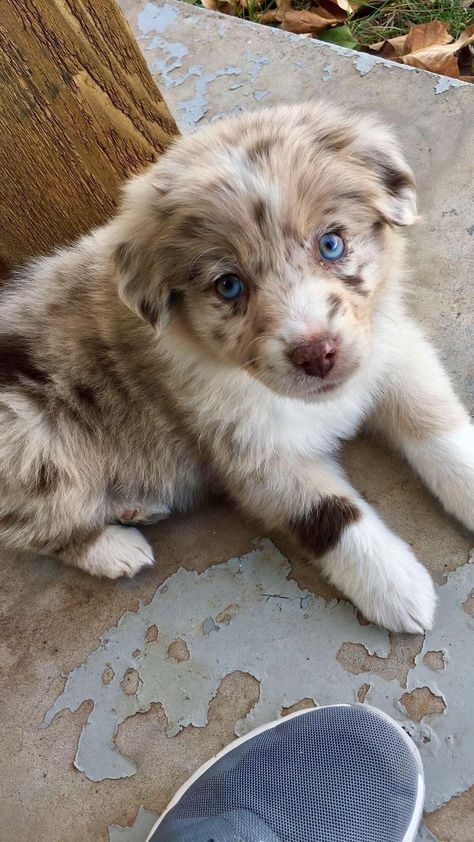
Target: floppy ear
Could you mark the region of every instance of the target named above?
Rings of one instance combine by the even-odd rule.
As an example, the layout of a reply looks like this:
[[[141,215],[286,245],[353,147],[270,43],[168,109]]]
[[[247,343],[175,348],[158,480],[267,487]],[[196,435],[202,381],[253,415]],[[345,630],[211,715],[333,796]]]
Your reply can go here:
[[[141,318],[148,323],[158,332],[162,332],[170,321],[172,290],[166,280],[159,249],[160,229],[162,223],[159,205],[161,189],[154,176],[153,167],[144,174],[133,179],[126,184],[121,211],[112,225],[113,234],[112,259],[117,277],[119,294],[123,302]]]
[[[389,130],[374,121],[363,126],[354,152],[357,158],[373,171],[384,191],[384,195],[379,205],[379,209],[386,220],[392,224],[399,226],[412,225],[418,218],[416,196],[416,182],[412,171],[404,159],[396,140]]]
[[[119,293],[123,302],[141,318],[148,323],[158,332],[162,332],[169,323],[171,315],[171,303],[172,291],[161,277],[157,263],[141,244],[130,241],[126,241],[119,244],[114,251],[114,262],[119,274]]]

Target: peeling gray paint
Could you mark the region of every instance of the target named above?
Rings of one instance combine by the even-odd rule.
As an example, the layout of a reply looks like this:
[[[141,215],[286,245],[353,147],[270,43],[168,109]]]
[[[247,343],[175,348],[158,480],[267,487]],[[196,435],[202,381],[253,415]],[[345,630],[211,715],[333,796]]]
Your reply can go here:
[[[372,673],[351,676],[335,659],[343,642],[361,643],[370,652],[386,658],[389,652],[388,633],[372,625],[360,626],[353,608],[342,600],[327,602],[286,579],[291,567],[270,540],[263,539],[253,552],[211,568],[200,574],[179,569],[155,594],[151,602],[123,615],[118,624],[105,632],[97,649],[67,677],[65,688],[45,717],[45,726],[49,726],[58,712],[66,708],[75,711],[88,698],[95,704],[80,735],[74,764],[93,780],[132,776],[136,771],[134,764],[115,749],[114,737],[121,722],[139,712],[148,711],[152,703],[161,702],[168,720],[167,735],[172,736],[188,725],[206,725],[209,705],[223,677],[240,669],[260,681],[260,699],[246,717],[235,724],[238,735],[277,717],[283,707],[289,707],[303,698],[311,698],[318,704],[356,701],[360,686],[370,684],[366,700],[401,721],[420,748],[424,760],[427,783],[427,810],[432,811],[471,785],[474,736],[472,725],[472,700],[465,687],[474,687],[474,661],[465,657],[472,645],[473,620],[462,608],[472,589],[473,560],[447,576],[446,584],[438,588],[439,606],[434,630],[428,633],[404,687],[396,680],[388,681]],[[419,724],[409,720],[400,700],[404,693],[426,686],[447,705],[443,713],[424,717]],[[185,642],[190,654],[189,660],[178,662],[168,657],[169,645],[178,638]],[[423,661],[426,651],[442,651],[446,668],[434,673]],[[135,695],[124,693],[123,676],[133,667],[141,677]],[[147,643],[147,630],[156,624],[159,640]],[[102,675],[111,666],[115,676],[105,685]]]
[[[322,73],[322,81],[325,82],[329,81],[332,77],[334,72],[335,67],[335,63],[329,63],[324,66]]]
[[[444,93],[451,88],[462,87],[470,83],[465,82],[465,81],[444,76],[439,76],[438,78],[439,80],[435,88],[435,94],[439,94]]]
[[[117,825],[110,825],[108,828],[109,838],[109,842],[122,842],[123,839],[126,842],[144,842],[156,822],[158,818],[157,814],[141,806],[140,807],[132,827],[125,827]]]
[[[374,68],[373,67],[381,60],[376,57],[368,54],[360,53],[357,57],[354,62],[356,68],[363,77]]]
[[[255,83],[257,80],[263,67],[271,62],[269,56],[254,54],[247,50],[245,56],[246,61],[250,63],[251,67],[249,71],[251,82]]]
[[[401,695],[398,682],[381,682],[379,677],[367,674],[357,677],[371,686],[365,701],[385,710],[401,722],[419,747],[424,763],[427,786],[426,811],[432,812],[452,797],[465,791],[473,782],[474,730],[472,726],[472,689],[474,685],[474,658],[466,658],[466,652],[471,652],[474,621],[462,608],[473,588],[474,559],[471,551],[469,562],[448,575],[446,583],[437,588],[438,606],[434,629],[426,634],[422,649],[408,675],[406,691],[410,692],[417,688],[428,687],[434,695],[441,697],[447,706],[443,713],[424,717],[419,724],[406,719],[406,712],[399,700]],[[429,650],[442,651],[446,668],[435,673],[422,661]],[[391,705],[387,703],[391,696]]]
[[[149,709],[152,702],[161,702],[168,720],[167,734],[172,736],[188,725],[202,726],[207,723],[208,707],[222,679],[231,672],[243,669],[261,682],[260,698],[248,717],[237,724],[237,733],[242,733],[277,716],[281,710],[308,696],[320,704],[330,703],[336,686],[343,700],[355,698],[354,679],[335,659],[343,641],[361,642],[371,652],[386,658],[389,650],[388,633],[374,626],[359,626],[352,607],[343,602],[327,602],[300,589],[295,582],[285,579],[291,567],[269,540],[263,540],[257,549],[242,558],[235,558],[199,574],[179,569],[155,594],[151,602],[123,615],[118,624],[104,632],[99,646],[83,663],[69,674],[64,690],[45,717],[44,726],[50,725],[57,713],[64,709],[77,710],[85,699],[92,699],[94,706],[80,735],[74,765],[92,780],[127,777],[136,773],[133,761],[116,751],[114,740],[119,725],[129,717]],[[190,656],[189,660],[178,662],[168,657],[169,645],[178,638],[185,640]],[[129,669],[137,669],[140,679],[136,695],[127,695],[121,683]],[[159,634],[157,641],[146,642],[147,629],[156,624]],[[218,624],[215,619],[222,613],[227,618],[230,606],[235,606],[230,621]],[[109,665],[115,676],[105,685],[101,676]],[[282,666],[291,665],[287,684],[282,678]],[[295,651],[303,669],[295,672]]]
[[[192,76],[196,77],[195,95],[183,105],[184,114],[180,126],[186,129],[201,119],[207,112],[209,85],[222,75],[231,75],[229,67],[223,67],[213,74],[206,74],[201,66],[194,66],[183,77],[170,79],[170,74],[182,64],[182,59],[188,51],[184,45],[174,39],[175,33],[180,31],[177,21],[180,15],[179,6],[175,3],[148,2],[140,14],[138,20],[138,30],[142,41],[151,49],[162,51],[164,58],[150,60],[151,70],[164,81],[165,86],[180,85]],[[315,39],[307,39],[308,49],[330,51],[351,62],[362,77],[371,72],[377,64],[386,68],[423,73],[432,78],[436,95],[443,93],[452,88],[465,86],[469,83],[424,71],[380,57],[359,52]],[[201,41],[198,33],[211,25],[217,26],[220,38],[232,38],[232,29],[238,22],[205,9],[187,7],[182,12],[182,16],[196,15],[196,25],[192,43],[197,44]],[[272,64],[273,57],[246,50],[242,58],[242,67],[233,69],[244,76],[250,84],[244,95],[253,93],[256,100],[260,101],[254,88],[257,80],[265,66]],[[301,44],[301,36],[275,29],[269,28],[276,38],[289,40]],[[322,82],[331,80],[334,65],[330,63],[323,69]],[[173,41],[160,36],[172,28]],[[254,29],[262,25],[245,22],[245,26]],[[305,67],[306,61],[295,61],[296,66]]]
[[[161,36],[170,26],[175,31],[180,31],[176,24],[179,13],[176,7],[166,3],[159,6],[149,2],[138,16],[138,26],[140,34],[148,49],[154,52],[155,56],[150,62],[152,72],[160,77],[160,83],[167,88],[181,86],[192,79],[192,95],[188,98],[183,98],[178,105],[182,117],[177,119],[182,130],[190,129],[206,115],[210,99],[209,85],[221,76],[235,76],[241,74],[241,68],[236,66],[223,67],[214,72],[205,72],[203,65],[195,64],[179,75],[175,72],[183,67],[183,60],[188,54],[188,47],[176,40],[169,40]],[[156,58],[156,54],[160,54],[160,58]],[[254,73],[253,67],[250,76]]]
[[[179,112],[177,119],[180,128],[185,131],[190,129],[207,115],[212,94],[212,84],[222,77],[242,76],[245,80],[228,86],[229,92],[244,87],[243,95],[248,96],[251,92],[258,103],[268,95],[268,90],[254,90],[254,86],[264,66],[271,62],[268,57],[246,51],[244,58],[246,66],[229,65],[221,67],[211,72],[201,64],[194,64],[183,70],[183,60],[189,55],[189,48],[175,37],[180,30],[178,25],[179,11],[175,5],[165,3],[160,5],[150,2],[140,12],[137,19],[137,25],[140,39],[149,55],[150,70],[160,78],[160,84],[169,89],[184,86],[190,95],[181,97],[177,105]],[[165,33],[171,27],[173,38],[165,38]],[[237,114],[241,108],[234,108],[225,113]],[[199,24],[205,27],[206,20],[202,19]],[[195,36],[194,43],[199,43],[200,39]]]

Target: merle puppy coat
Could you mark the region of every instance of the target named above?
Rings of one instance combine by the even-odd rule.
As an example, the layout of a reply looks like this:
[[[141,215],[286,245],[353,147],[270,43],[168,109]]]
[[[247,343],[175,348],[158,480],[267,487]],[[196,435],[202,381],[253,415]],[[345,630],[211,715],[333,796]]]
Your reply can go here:
[[[12,546],[54,555],[93,574],[112,577],[131,575],[153,561],[152,550],[140,532],[119,523],[145,521],[196,505],[215,482],[245,511],[258,516],[266,528],[289,532],[320,564],[324,573],[368,618],[394,630],[417,632],[432,625],[435,599],[431,578],[405,543],[391,531],[351,485],[336,461],[340,442],[353,436],[364,422],[374,425],[400,450],[449,512],[468,528],[474,528],[474,431],[430,344],[407,313],[403,298],[403,244],[399,229],[416,221],[415,181],[390,133],[373,118],[345,114],[320,103],[264,110],[222,122],[177,141],[160,161],[126,185],[121,209],[108,225],[17,273],[0,292],[0,540]]]

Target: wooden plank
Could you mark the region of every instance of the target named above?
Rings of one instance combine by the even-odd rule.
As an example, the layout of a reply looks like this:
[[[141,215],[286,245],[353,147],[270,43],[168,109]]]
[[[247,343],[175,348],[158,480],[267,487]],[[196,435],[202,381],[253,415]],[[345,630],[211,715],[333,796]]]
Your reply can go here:
[[[114,0],[2,0],[0,20],[0,261],[9,266],[68,242],[92,227],[105,221],[114,210],[120,184],[129,175],[155,159],[168,145],[178,131],[170,112],[155,84],[124,17]]]

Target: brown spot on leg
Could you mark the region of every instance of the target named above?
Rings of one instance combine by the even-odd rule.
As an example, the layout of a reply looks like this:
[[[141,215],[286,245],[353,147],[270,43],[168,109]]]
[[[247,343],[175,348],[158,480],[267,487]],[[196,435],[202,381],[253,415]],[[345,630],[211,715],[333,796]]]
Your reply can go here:
[[[292,529],[304,546],[308,547],[316,556],[322,556],[336,545],[345,529],[360,518],[360,510],[346,498],[337,496],[322,498],[305,517],[293,519],[291,525]]]

